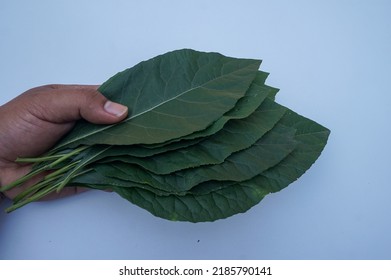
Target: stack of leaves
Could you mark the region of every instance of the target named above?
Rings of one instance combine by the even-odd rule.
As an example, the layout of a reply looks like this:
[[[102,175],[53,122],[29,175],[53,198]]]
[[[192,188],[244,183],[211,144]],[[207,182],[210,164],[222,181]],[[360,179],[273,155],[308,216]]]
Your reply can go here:
[[[130,109],[129,115],[123,122],[113,125],[96,125],[81,120],[50,152],[40,158],[21,158],[18,162],[35,162],[32,172],[10,185],[4,187],[3,191],[18,185],[40,172],[52,171],[44,179],[15,198],[14,203],[7,211],[12,211],[53,191],[58,191],[67,186],[81,186],[101,190],[110,189],[129,201],[164,219],[197,222],[221,219],[247,210],[261,201],[266,195],[283,189],[302,175],[318,158],[328,139],[329,130],[275,102],[274,98],[278,90],[264,84],[268,74],[258,70],[261,60],[230,58],[217,53],[207,53],[184,49],[160,55],[117,74],[104,83],[98,90],[111,100],[127,105]]]

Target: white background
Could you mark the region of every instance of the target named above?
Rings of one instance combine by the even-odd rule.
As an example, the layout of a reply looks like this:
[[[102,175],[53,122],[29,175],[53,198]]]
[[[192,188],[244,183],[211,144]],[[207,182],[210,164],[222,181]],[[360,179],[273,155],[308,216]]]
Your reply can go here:
[[[162,220],[120,198],[116,194],[93,191],[66,199],[32,204],[10,214],[0,213],[0,259],[391,259],[391,191],[389,179],[391,150],[390,116],[391,30],[390,1],[349,1],[345,0],[319,1],[178,1],[125,1],[41,0],[33,1],[4,1],[0,1],[0,105],[32,87],[52,83],[100,84],[115,73],[159,54],[184,47],[204,51],[216,51],[229,56],[263,59],[261,70],[271,73],[267,81],[269,85],[281,88],[276,101],[332,129],[329,142],[320,158],[305,175],[282,191],[269,196],[246,213],[211,223],[195,224]],[[8,206],[7,202],[1,205],[1,210]]]

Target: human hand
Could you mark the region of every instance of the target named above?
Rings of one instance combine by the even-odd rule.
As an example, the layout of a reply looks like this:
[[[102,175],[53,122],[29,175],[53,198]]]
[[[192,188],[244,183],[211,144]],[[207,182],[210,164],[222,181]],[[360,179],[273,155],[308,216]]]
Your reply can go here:
[[[128,109],[123,105],[109,101],[97,91],[98,86],[74,85],[48,85],[31,89],[0,107],[0,186],[6,185],[27,174],[31,169],[31,165],[15,163],[17,157],[36,157],[47,151],[63,136],[72,128],[76,121],[82,118],[92,123],[103,124],[111,124],[123,120],[127,115]],[[21,192],[41,179],[42,175],[33,178],[20,186],[5,192],[6,196],[12,199]],[[80,188],[64,188],[60,194],[52,194],[45,198],[53,198],[79,192]]]

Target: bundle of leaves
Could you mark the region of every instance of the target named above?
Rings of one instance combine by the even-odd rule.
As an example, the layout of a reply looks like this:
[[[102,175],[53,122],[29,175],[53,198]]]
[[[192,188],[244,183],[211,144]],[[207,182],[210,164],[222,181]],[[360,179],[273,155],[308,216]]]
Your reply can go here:
[[[35,162],[33,169],[29,174],[2,189],[9,189],[22,183],[38,173],[52,171],[44,179],[15,198],[14,203],[7,211],[12,211],[30,202],[38,200],[50,192],[59,191],[64,187],[77,185],[100,190],[110,189],[129,201],[149,211],[154,215],[167,219],[196,222],[217,220],[246,211],[261,201],[267,194],[280,191],[305,173],[320,155],[328,139],[329,130],[317,123],[294,112],[274,101],[278,90],[265,84],[268,74],[259,70],[261,60],[232,58],[216,53],[208,53],[185,49],[160,55],[117,74],[104,83],[98,90],[108,98],[131,108],[128,117],[117,125],[95,125],[82,120],[44,156],[37,158],[17,159],[22,162]]]

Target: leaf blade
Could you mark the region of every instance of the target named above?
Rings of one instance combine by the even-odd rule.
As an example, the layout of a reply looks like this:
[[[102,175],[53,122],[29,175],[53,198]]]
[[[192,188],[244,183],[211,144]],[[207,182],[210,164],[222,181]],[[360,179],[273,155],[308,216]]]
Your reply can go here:
[[[261,62],[257,60],[229,58],[216,53],[205,53],[188,50],[179,50],[162,55],[141,63],[135,66],[117,74],[100,87],[101,92],[113,101],[122,103],[130,107],[131,113],[124,122],[114,125],[94,125],[84,121],[78,122],[72,131],[62,139],[55,149],[74,147],[81,144],[89,145],[98,144],[122,145],[159,143],[183,136],[205,128],[235,106],[237,100],[243,97],[255,76]]]

